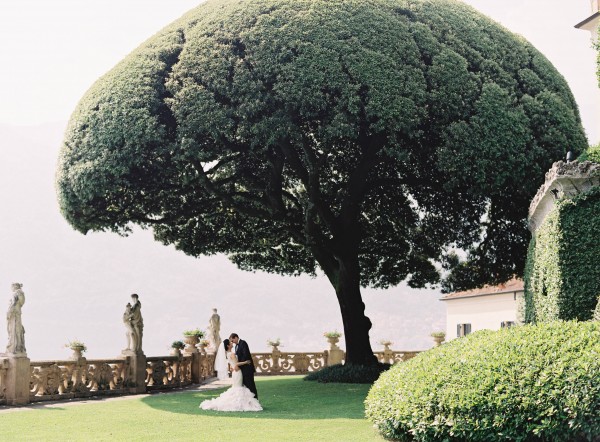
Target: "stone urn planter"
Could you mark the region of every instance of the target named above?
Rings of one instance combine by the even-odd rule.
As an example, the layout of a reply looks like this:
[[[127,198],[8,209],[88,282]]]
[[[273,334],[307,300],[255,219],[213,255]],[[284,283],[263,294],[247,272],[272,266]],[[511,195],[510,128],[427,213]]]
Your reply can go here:
[[[388,340],[382,340],[378,342],[378,343],[384,347],[382,354],[377,353],[377,356],[380,362],[392,364],[394,363],[394,353],[392,349],[390,348],[392,344],[394,343]]]
[[[194,329],[192,330],[187,330],[183,332],[184,340],[185,344],[186,344],[184,352],[186,354],[191,354],[198,353],[198,349],[196,346],[200,343],[200,339],[204,337],[204,332],[198,329]]]
[[[336,331],[332,332],[328,332],[324,333],[324,338],[325,336],[330,345],[330,350],[339,350],[339,348],[337,345],[342,334]]]
[[[327,340],[329,343],[330,350],[339,350],[339,348],[337,345],[338,342],[340,342],[340,337],[338,336],[326,336]]]
[[[73,350],[73,355],[72,353],[71,359],[77,360],[83,357],[83,352],[85,351],[85,347],[81,346],[75,346],[70,348]]]
[[[326,338],[330,345],[330,349],[328,350],[328,354],[326,364],[329,366],[338,364],[343,362],[344,356],[344,351],[340,349],[337,345],[342,335],[340,332],[335,331],[333,332],[326,332],[322,335]]]
[[[87,349],[87,348],[84,343],[77,341],[72,341],[66,344],[65,345],[65,346],[73,351],[73,353],[70,358],[72,360],[78,360],[84,357],[83,354]]]
[[[173,356],[181,357],[181,350],[186,347],[183,341],[174,341],[171,346],[171,350],[170,354]]]
[[[186,345],[184,351],[189,354],[198,352],[198,350],[196,346],[199,342],[199,337],[197,336],[191,335],[185,336],[184,334],[184,341]]]
[[[206,340],[200,340],[197,346],[201,354],[206,355],[207,353],[207,351],[206,350],[209,344],[210,343]]]
[[[268,340],[267,343],[271,348],[271,352],[274,353],[280,353],[279,347],[281,344],[280,340],[279,339],[272,340]]]
[[[393,343],[390,341],[380,341],[379,344],[383,346],[384,346],[383,352],[385,353],[392,352],[391,348],[390,347]]]
[[[340,347],[337,346],[338,341],[339,343],[339,338],[337,337],[329,337],[327,339],[330,345],[331,349],[335,349]]]
[[[431,334],[431,336],[433,339],[436,347],[441,345],[445,340],[445,333],[443,332],[435,332]]]

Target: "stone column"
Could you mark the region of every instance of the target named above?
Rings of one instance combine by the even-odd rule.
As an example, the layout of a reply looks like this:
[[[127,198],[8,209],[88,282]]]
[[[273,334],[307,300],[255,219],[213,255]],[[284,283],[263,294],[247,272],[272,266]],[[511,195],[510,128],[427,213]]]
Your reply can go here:
[[[342,350],[336,345],[340,338],[335,337],[327,338],[330,344],[330,348],[328,353],[326,362],[327,366],[335,365],[343,362],[344,356],[344,351]]]
[[[203,360],[206,356],[197,351],[191,353],[192,359],[192,383],[196,384],[200,384],[202,381],[202,364]],[[189,353],[185,355],[189,355]]]
[[[30,385],[30,359],[25,355],[6,354],[8,361],[8,368],[6,378],[6,386],[5,393],[7,405],[25,405],[29,403]]]
[[[123,350],[122,355],[129,358],[130,370],[129,374],[130,376],[130,393],[145,393],[146,391],[147,363],[145,354],[141,351],[137,352],[130,350]]]
[[[339,349],[333,349],[329,350],[327,364],[329,366],[339,364],[341,364],[344,358],[344,351],[338,348]]]

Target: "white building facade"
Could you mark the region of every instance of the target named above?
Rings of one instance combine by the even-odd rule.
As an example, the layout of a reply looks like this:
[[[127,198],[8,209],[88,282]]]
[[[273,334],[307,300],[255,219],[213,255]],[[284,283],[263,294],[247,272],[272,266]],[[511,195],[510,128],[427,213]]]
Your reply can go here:
[[[448,294],[441,299],[447,306],[447,320],[446,341],[483,329],[497,330],[503,327],[523,324],[524,291],[523,281],[519,279],[514,279],[504,284],[496,286],[484,286],[483,288]]]
[[[592,41],[597,43],[598,35],[598,28],[600,24],[600,0],[590,0],[591,6],[591,15],[579,23],[575,25],[575,28],[588,31],[591,33]]]

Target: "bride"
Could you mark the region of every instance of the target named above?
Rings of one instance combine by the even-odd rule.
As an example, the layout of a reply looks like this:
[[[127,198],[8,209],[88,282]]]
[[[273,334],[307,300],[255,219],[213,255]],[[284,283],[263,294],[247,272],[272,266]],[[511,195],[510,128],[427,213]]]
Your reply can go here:
[[[204,401],[200,404],[200,408],[204,410],[227,411],[261,411],[262,407],[251,391],[242,384],[242,373],[239,366],[245,363],[238,363],[235,351],[232,350],[233,344],[227,338],[223,342],[223,346],[225,350],[229,364],[233,367],[232,378],[233,384],[231,388],[227,390],[218,397]]]

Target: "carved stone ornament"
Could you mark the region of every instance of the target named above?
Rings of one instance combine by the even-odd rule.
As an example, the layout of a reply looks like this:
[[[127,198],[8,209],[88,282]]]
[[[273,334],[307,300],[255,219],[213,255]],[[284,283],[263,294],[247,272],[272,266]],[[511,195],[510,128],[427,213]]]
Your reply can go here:
[[[580,162],[576,161],[568,162],[558,161],[553,164],[551,169],[546,173],[545,182],[540,188],[533,199],[530,205],[528,217],[528,226],[531,232],[535,232],[542,223],[547,215],[554,206],[555,201],[565,198],[571,198],[592,188],[600,185],[600,164],[588,161]]]

